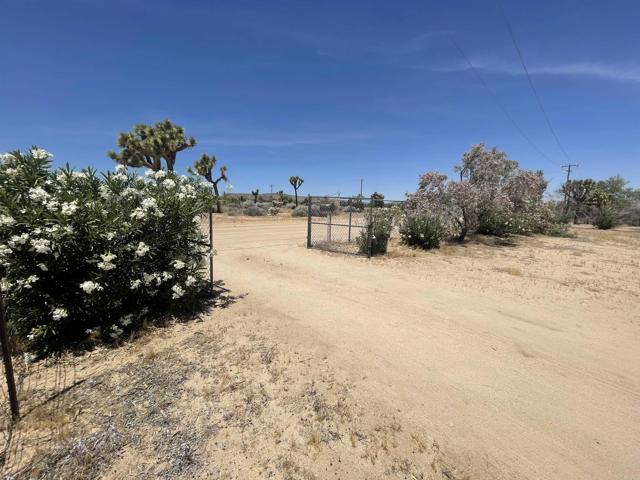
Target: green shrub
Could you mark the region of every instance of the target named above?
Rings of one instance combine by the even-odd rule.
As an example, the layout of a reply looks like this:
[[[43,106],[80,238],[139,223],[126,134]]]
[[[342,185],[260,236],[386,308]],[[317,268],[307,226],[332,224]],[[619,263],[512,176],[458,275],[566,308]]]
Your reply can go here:
[[[557,237],[570,238],[574,238],[577,236],[568,230],[569,225],[565,223],[553,223],[548,225],[543,233],[548,236]]]
[[[371,248],[370,252],[372,256],[386,253],[391,233],[393,227],[394,211],[383,209],[375,210],[371,213],[367,213],[366,220],[370,225],[371,235]],[[363,229],[356,240],[358,245],[359,253],[364,254],[369,254],[369,229]]]
[[[519,235],[529,235],[537,233],[544,233],[548,228],[550,224],[559,223],[549,209],[543,206],[539,206],[531,211],[507,212],[498,210],[492,211],[485,211],[479,217],[479,225],[477,231],[479,233],[498,236]]]
[[[0,166],[0,282],[6,302],[9,332],[29,350],[46,354],[63,347],[91,339],[116,340],[143,323],[144,319],[162,316],[197,301],[205,283],[202,270],[204,255],[209,252],[200,228],[200,215],[213,205],[213,196],[208,188],[197,182],[163,171],[147,172],[146,179],[127,172],[126,167],[118,165],[117,172],[99,176],[92,170],[74,171],[68,168],[50,172],[50,154],[34,147],[29,153],[14,152],[2,155]]]
[[[482,212],[479,216],[477,232],[483,234],[489,235],[504,236],[513,233],[509,223],[509,216],[501,211],[490,210]]]
[[[425,214],[419,215],[405,215],[399,230],[402,242],[410,246],[415,246],[426,249],[438,248],[443,240],[447,238],[448,234],[448,229],[444,222],[439,217]]]
[[[614,228],[618,223],[618,219],[616,213],[612,209],[606,208],[601,208],[597,213],[593,221],[593,225],[600,229],[604,230]]]

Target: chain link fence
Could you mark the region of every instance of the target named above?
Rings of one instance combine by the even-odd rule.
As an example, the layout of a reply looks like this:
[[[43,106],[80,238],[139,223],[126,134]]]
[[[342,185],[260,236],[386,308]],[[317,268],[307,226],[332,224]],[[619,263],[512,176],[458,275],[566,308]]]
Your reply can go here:
[[[401,201],[387,200],[377,197],[310,197],[306,198],[308,220],[307,239],[307,247],[320,249],[334,252],[370,256],[372,255],[372,245],[375,240],[373,229],[373,222],[380,213],[402,203]]]

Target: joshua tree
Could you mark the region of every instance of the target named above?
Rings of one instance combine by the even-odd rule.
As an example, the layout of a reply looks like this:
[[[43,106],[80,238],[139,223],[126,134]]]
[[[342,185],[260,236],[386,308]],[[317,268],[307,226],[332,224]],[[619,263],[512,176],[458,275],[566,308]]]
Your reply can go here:
[[[304,183],[304,179],[300,177],[296,176],[291,176],[289,180],[290,184],[293,186],[295,194],[295,203],[297,207],[298,205],[298,190],[303,183]]]
[[[177,153],[188,148],[195,146],[196,142],[193,137],[186,137],[183,127],[172,124],[169,119],[163,122],[159,122],[152,126],[141,124],[135,125],[132,132],[121,133],[118,138],[118,145],[122,150],[118,153],[110,151],[106,154],[111,158],[121,164],[134,167],[147,167],[155,171],[162,169],[162,159],[165,160],[167,170],[173,171]]]
[[[258,202],[259,189],[256,189],[251,192],[254,197],[254,204]]]
[[[215,196],[216,194],[216,207],[217,213],[221,213],[221,204],[219,195],[218,182],[223,181],[227,182],[228,178],[226,174],[227,168],[226,166],[220,166],[219,175],[215,180],[213,177],[213,171],[216,165],[217,161],[216,157],[212,155],[203,154],[194,164],[193,168],[188,169],[190,173],[194,173],[203,177],[213,185]]]
[[[371,202],[373,207],[384,207],[384,195],[380,193],[376,192],[374,192],[371,196]]]

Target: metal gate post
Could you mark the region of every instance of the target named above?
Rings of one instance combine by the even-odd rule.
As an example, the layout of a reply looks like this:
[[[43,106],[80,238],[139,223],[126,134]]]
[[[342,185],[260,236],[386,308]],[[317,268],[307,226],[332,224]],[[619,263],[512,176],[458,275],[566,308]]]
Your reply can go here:
[[[373,205],[372,198],[370,198],[369,210],[368,233],[368,244],[367,257],[371,259],[372,253],[373,228]]]
[[[211,290],[213,291],[214,284],[213,281],[213,221],[212,206],[210,206],[208,211],[209,231],[209,281]]]
[[[351,209],[352,207],[350,205],[349,217],[348,236],[348,242],[351,242],[351,236],[352,218],[352,213]]]
[[[4,365],[9,398],[12,418],[16,421],[19,417],[19,407],[16,387],[8,337],[4,311],[4,306],[1,293],[0,294],[0,340]]]
[[[308,199],[307,225],[307,248],[311,248],[312,244],[311,243],[312,216],[311,199],[311,195],[309,194],[307,199]]]

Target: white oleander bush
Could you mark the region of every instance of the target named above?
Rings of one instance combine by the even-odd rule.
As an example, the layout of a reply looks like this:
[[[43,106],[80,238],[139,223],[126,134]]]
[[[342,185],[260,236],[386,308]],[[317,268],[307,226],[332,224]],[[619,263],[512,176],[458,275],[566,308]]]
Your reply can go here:
[[[41,354],[49,354],[61,348],[99,340],[116,341],[146,321],[193,307],[204,300],[203,292],[206,284],[203,274],[204,257],[209,254],[208,245],[200,229],[200,215],[213,205],[214,198],[209,188],[193,179],[162,171],[148,171],[143,178],[119,165],[114,173],[98,174],[92,169],[74,171],[68,167],[51,171],[51,154],[35,147],[27,153],[16,152],[0,155],[0,282],[5,303],[10,334],[26,350]]]

